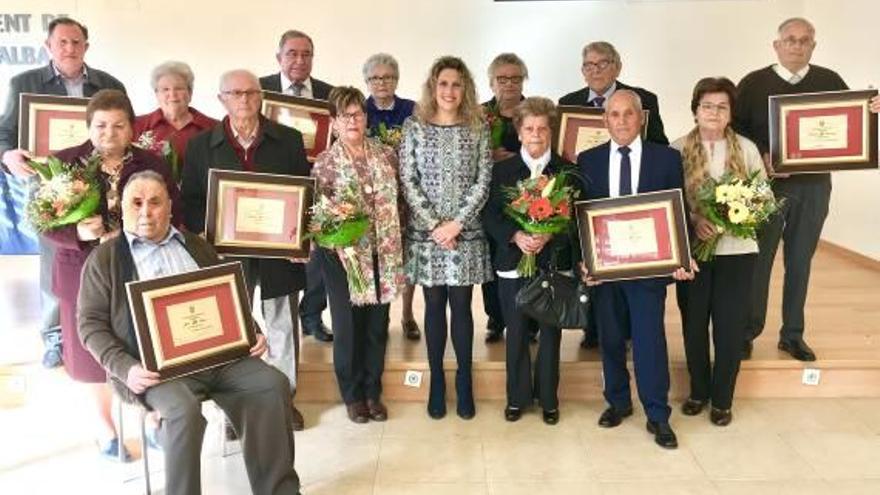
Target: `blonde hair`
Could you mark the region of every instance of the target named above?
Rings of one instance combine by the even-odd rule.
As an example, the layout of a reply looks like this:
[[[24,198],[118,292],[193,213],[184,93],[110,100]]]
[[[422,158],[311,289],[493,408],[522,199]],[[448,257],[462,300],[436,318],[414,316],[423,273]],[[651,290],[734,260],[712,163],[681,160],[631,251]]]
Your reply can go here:
[[[427,79],[423,85],[421,97],[415,112],[416,118],[423,123],[431,122],[437,112],[436,91],[438,77],[443,70],[450,69],[455,70],[461,77],[463,93],[462,101],[458,109],[458,116],[461,123],[476,130],[483,126],[483,116],[482,109],[477,100],[475,85],[471,74],[464,62],[459,57],[445,56],[437,59],[432,66]]]
[[[696,193],[705,180],[709,178],[707,165],[708,159],[708,153],[702,143],[698,125],[687,134],[682,150],[682,157],[684,172],[685,191],[688,200],[692,206],[696,205]],[[725,171],[731,172],[736,176],[743,179],[747,178],[747,169],[742,149],[736,134],[729,124],[723,133],[727,146],[727,154],[725,162]]]

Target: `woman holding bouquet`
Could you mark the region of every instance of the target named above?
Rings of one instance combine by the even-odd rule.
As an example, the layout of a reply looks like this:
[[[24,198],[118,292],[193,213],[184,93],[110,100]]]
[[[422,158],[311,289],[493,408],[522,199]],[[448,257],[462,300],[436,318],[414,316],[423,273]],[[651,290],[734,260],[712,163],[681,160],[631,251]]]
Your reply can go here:
[[[535,323],[517,309],[515,301],[517,293],[529,280],[516,269],[524,255],[533,255],[536,259],[536,265],[542,269],[570,270],[572,266],[572,237],[569,229],[556,234],[529,234],[504,210],[511,202],[509,191],[523,181],[555,177],[556,181],[565,180],[559,173],[574,172],[574,166],[550,151],[552,139],[552,123],[556,117],[556,107],[550,99],[531,96],[518,105],[513,114],[513,122],[522,145],[517,154],[497,164],[493,168],[489,200],[482,214],[484,228],[497,246],[492,259],[497,278],[499,298],[507,327],[506,367],[507,373],[507,403],[504,413],[506,421],[517,421],[524,410],[532,404],[533,397],[537,397],[543,410],[543,421],[548,424],[556,424],[559,419],[557,391],[559,379],[561,329],[557,327],[540,326],[539,343],[533,381],[529,345],[529,327]],[[567,215],[571,212],[570,197],[556,208]],[[577,185],[572,176],[568,182]]]
[[[363,67],[363,75],[370,94],[366,101],[368,135],[393,148],[396,153],[402,138],[402,126],[405,120],[411,116],[415,107],[414,101],[398,97],[395,93],[399,78],[398,62],[390,54],[378,53],[369,57]],[[419,340],[421,331],[414,317],[412,309],[414,290],[414,285],[407,284],[402,291],[402,319],[401,324],[405,337],[411,340]],[[401,222],[405,224],[406,215],[402,214]]]
[[[462,60],[446,56],[436,60],[430,70],[415,115],[404,123],[402,147],[400,151],[402,183],[410,214],[406,229],[406,272],[409,282],[422,286],[425,300],[425,334],[431,375],[428,414],[437,420],[446,415],[446,393],[443,361],[447,338],[447,305],[451,310],[451,336],[458,366],[455,381],[458,416],[470,420],[475,414],[472,386],[473,317],[471,307],[473,285],[492,279],[487,242],[480,219],[480,213],[488,197],[492,166],[487,127],[483,120],[471,74]]]
[[[182,221],[178,189],[171,177],[170,167],[155,154],[132,146],[134,115],[130,102],[123,92],[116,90],[102,90],[94,95],[87,106],[86,117],[90,139],[81,145],[58,152],[57,158],[76,167],[85,167],[87,163],[99,163],[94,179],[100,193],[100,200],[96,211],[76,224],[59,226],[43,232],[44,236],[57,247],[53,268],[54,293],[59,297],[63,345],[63,360],[66,371],[74,380],[86,384],[95,407],[97,437],[101,454],[115,459],[122,447],[116,435],[111,413],[111,394],[105,370],[80,343],[77,331],[77,301],[83,264],[94,247],[103,242],[111,241],[120,234],[120,202],[122,190],[130,175],[143,170],[154,170],[165,178],[174,209],[172,225],[181,225]]]
[[[718,241],[713,255],[708,261],[699,261],[699,269],[694,280],[677,286],[682,319],[686,356],[691,382],[690,396],[682,406],[683,415],[698,415],[711,402],[710,420],[714,425],[725,426],[732,420],[731,408],[736,379],[741,361],[743,335],[747,321],[745,307],[748,301],[758,246],[755,239],[737,237],[723,231],[707,218],[707,213],[697,194],[707,181],[728,176],[745,179],[751,176],[765,177],[762,159],[755,144],[734,132],[730,125],[737,89],[728,78],[703,78],[695,85],[691,105],[696,124],[693,130],[671,145],[682,152],[686,194],[691,211],[690,218],[697,244]],[[710,362],[709,332],[711,318],[715,363]]]
[[[317,158],[312,173],[317,179],[319,208],[321,202],[364,214],[369,219],[369,228],[349,247],[335,249],[319,248],[318,254],[324,258],[321,263],[334,325],[333,360],[340,391],[347,408],[348,417],[355,423],[387,420],[387,410],[380,399],[389,321],[389,306],[405,285],[398,198],[397,157],[392,148],[366,138],[366,108],[363,94],[353,87],[336,87],[328,94],[333,128],[339,138]],[[357,272],[360,283],[353,283],[352,272]]]

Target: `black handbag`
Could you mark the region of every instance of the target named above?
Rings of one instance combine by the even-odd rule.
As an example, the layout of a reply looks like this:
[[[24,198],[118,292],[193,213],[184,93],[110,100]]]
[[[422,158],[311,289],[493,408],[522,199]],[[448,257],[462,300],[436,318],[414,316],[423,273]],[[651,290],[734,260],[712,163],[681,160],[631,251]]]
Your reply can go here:
[[[551,269],[542,271],[518,291],[515,301],[517,308],[524,314],[544,325],[562,328],[581,329],[588,327],[588,315],[590,300],[588,288],[578,279]]]

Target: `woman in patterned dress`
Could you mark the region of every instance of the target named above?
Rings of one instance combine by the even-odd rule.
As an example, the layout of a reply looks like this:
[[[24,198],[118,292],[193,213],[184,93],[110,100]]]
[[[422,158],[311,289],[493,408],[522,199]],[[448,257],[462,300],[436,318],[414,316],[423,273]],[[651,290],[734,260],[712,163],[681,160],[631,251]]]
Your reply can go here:
[[[408,205],[409,219],[406,229],[406,272],[409,282],[423,287],[425,303],[425,333],[431,376],[428,414],[437,420],[446,414],[443,362],[447,337],[447,305],[451,311],[451,336],[457,360],[456,380],[457,414],[466,420],[475,416],[471,376],[473,329],[471,302],[473,285],[491,280],[492,275],[486,236],[481,226],[480,213],[488,197],[492,168],[488,128],[483,121],[471,74],[462,60],[454,57],[440,57],[432,66],[416,112],[404,125],[404,137],[400,152],[402,185]]]
[[[324,257],[321,262],[334,328],[333,359],[337,380],[349,419],[356,423],[387,420],[387,410],[380,400],[382,376],[388,335],[390,303],[401,291],[405,284],[398,199],[397,160],[393,149],[366,137],[366,108],[363,93],[352,87],[336,87],[330,92],[329,99],[333,128],[338,138],[330,148],[318,156],[312,172],[317,179],[317,195],[333,199],[342,194],[352,194],[359,207],[370,218],[370,228],[354,247],[360,271],[369,283],[367,290],[349,286],[345,270],[336,251],[319,248],[316,255]]]

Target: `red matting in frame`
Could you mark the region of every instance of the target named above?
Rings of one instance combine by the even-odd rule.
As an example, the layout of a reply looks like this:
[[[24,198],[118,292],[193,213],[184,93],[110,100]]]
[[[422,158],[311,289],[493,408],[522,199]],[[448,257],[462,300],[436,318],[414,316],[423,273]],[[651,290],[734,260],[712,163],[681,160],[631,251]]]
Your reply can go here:
[[[328,148],[332,139],[331,126],[330,105],[327,101],[293,96],[277,92],[263,90],[262,114],[267,118],[275,122],[298,130],[302,135],[308,162],[314,162],[319,154]]]
[[[235,205],[232,210],[234,214],[223,217],[223,227],[222,231],[225,235],[220,241],[232,240],[241,241],[253,241],[286,243],[295,241],[298,235],[296,219],[300,218],[299,202],[300,204],[299,192],[288,191],[282,192],[255,188],[239,187],[227,187],[223,189],[224,195],[223,201],[227,204]],[[281,234],[270,234],[237,230],[237,207],[239,198],[251,198],[265,200],[275,200],[284,202],[284,224]]]
[[[565,134],[562,137],[563,148],[560,154],[567,160],[573,163],[577,163],[577,156],[582,150],[577,149],[578,136],[582,129],[588,129],[597,135],[602,134],[607,138],[603,141],[607,141],[608,133],[603,120],[599,118],[576,115],[569,115],[567,118],[567,124],[564,130]],[[597,145],[602,143],[596,143]]]
[[[230,285],[226,281],[215,285],[167,295],[154,298],[152,302],[160,339],[159,346],[165,361],[171,360],[239,341],[242,333],[237,320],[235,301]],[[167,309],[171,306],[182,304],[202,298],[215,298],[222,323],[223,334],[178,346],[174,344],[169,322]]]
[[[85,112],[79,111],[53,110],[44,109],[39,110],[35,113],[36,119],[35,125],[36,139],[36,148],[33,152],[38,156],[48,156],[53,155],[61,149],[50,149],[49,143],[50,121],[57,119],[77,120],[86,121],[86,116]]]
[[[593,216],[591,220],[594,234],[596,238],[595,245],[597,249],[596,256],[602,268],[638,263],[661,262],[675,260],[672,243],[669,237],[670,227],[667,214],[668,208],[659,207],[651,209]],[[654,223],[657,240],[657,251],[652,253],[647,252],[634,255],[615,255],[609,239],[609,224],[613,222],[622,222],[640,220],[651,219]]]
[[[862,116],[863,110],[862,106],[843,106],[836,108],[799,109],[787,111],[785,115],[786,139],[786,159],[830,158],[835,157],[860,156],[864,153],[862,136],[864,131],[862,126],[863,122]],[[802,118],[829,117],[836,117],[845,115],[847,119],[847,147],[810,150],[801,150],[799,139],[799,124]]]

